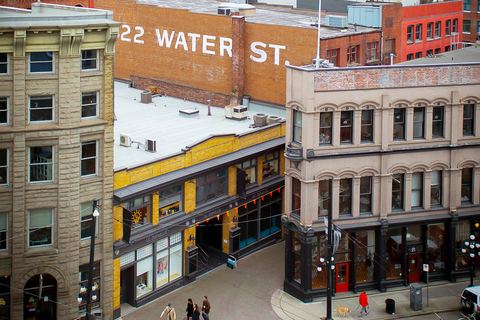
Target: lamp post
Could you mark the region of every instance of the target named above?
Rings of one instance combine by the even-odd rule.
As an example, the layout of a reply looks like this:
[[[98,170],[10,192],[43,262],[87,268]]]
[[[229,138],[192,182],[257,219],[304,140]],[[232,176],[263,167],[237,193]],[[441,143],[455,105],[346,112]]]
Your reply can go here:
[[[93,198],[92,215],[91,236],[90,257],[89,264],[88,283],[87,287],[86,306],[86,320],[94,320],[91,314],[92,304],[92,298],[93,276],[94,258],[95,238],[96,224],[96,220],[99,215],[99,212],[97,206],[98,200]]]
[[[474,235],[472,235],[474,234],[470,235],[469,240],[464,243],[466,248],[462,248],[462,252],[465,253],[469,250],[470,262],[470,287],[474,285],[473,282],[474,276],[475,258],[476,252],[480,257],[480,244],[475,241],[476,239]]]
[[[327,257],[326,259],[322,257],[319,260],[320,264],[317,268],[318,272],[322,271],[322,266],[325,267],[327,274],[327,301],[326,305],[327,309],[327,312],[325,320],[332,320],[332,271],[335,270],[333,251],[332,249],[333,243],[332,244],[333,234],[331,216],[331,214],[329,214],[327,226],[326,242],[327,250]]]

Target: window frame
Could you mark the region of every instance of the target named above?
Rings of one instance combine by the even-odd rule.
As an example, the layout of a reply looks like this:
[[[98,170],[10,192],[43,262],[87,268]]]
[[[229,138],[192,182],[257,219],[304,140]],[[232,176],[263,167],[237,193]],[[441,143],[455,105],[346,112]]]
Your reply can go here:
[[[81,164],[81,176],[84,177],[98,176],[99,172],[99,145],[98,140],[93,140],[89,141],[85,141],[81,143],[81,158],[80,156]],[[89,150],[84,150],[84,147],[88,147],[86,146],[91,145],[94,144],[95,146],[95,153],[93,156],[89,154],[90,155],[84,155],[84,151],[85,152]],[[88,164],[93,161],[90,160],[94,160],[94,172],[92,173],[84,173],[84,163],[86,168],[87,166],[88,168]]]
[[[99,94],[98,90],[93,92],[86,92],[82,93],[81,100],[81,116],[82,120],[87,119],[95,118],[99,118]],[[92,96],[94,100],[95,101],[90,101],[89,103],[85,103],[84,99],[89,97],[87,96]],[[88,113],[88,111],[91,111],[94,110],[94,114],[92,115],[85,116],[84,114]],[[94,109],[91,108],[94,107]]]
[[[324,216],[328,216],[331,211],[331,205],[330,200],[331,202],[332,186],[331,179],[328,179],[324,180],[320,180],[318,183],[318,214],[317,212],[318,217]],[[326,206],[322,205],[326,202]],[[325,186],[326,184],[326,188],[324,188]]]
[[[52,51],[44,51],[40,52],[30,52],[29,55],[29,74],[54,74],[55,72],[55,53]],[[46,60],[32,61],[32,55],[41,54],[41,53],[46,54],[46,55],[51,54],[51,60]],[[51,66],[51,70],[43,71],[45,70],[37,71],[32,71],[32,66],[38,66],[42,65],[42,64]]]
[[[393,120],[393,139],[394,141],[405,140],[406,136],[406,123],[405,119],[406,113],[406,108],[402,107],[400,108],[396,108],[394,109]],[[394,135],[398,132],[397,127],[401,127],[402,129],[402,133],[401,137],[400,137]],[[398,121],[396,120],[398,116],[402,116],[402,121]],[[400,110],[402,114],[397,114]]]
[[[29,147],[28,153],[29,169],[29,183],[49,183],[54,182],[55,178],[55,146],[51,145],[52,146],[35,146]],[[47,162],[38,162],[32,163],[32,148],[49,148],[47,147],[51,148],[51,161]],[[48,171],[50,171],[49,174],[50,172],[51,179],[39,180],[33,180],[32,182],[32,173],[33,175],[32,169],[36,167],[37,166],[45,166],[45,165],[50,167],[47,167],[47,170],[41,168],[38,170],[45,171],[47,174],[47,178],[48,176]],[[47,159],[49,158],[44,158]]]
[[[352,46],[348,46],[347,49],[347,64],[351,64],[358,63],[359,58],[358,55],[359,54],[358,45],[354,45]]]
[[[469,167],[470,168],[462,168],[461,177],[461,205],[465,205],[472,204],[473,200],[473,196],[474,192],[473,187],[473,177],[474,173],[473,168]],[[465,196],[468,198],[464,198],[464,190],[468,192],[470,194]],[[468,175],[465,173],[469,173],[468,176],[469,180],[466,181],[465,178]]]
[[[433,22],[428,22],[427,25],[427,39],[433,39],[433,34],[434,34],[433,30],[434,24]]]
[[[432,109],[432,138],[443,138],[444,136],[444,111],[445,109],[443,105],[441,106],[434,106]],[[439,119],[435,117],[439,115]]]
[[[229,176],[227,167],[213,171],[204,174],[196,177],[196,205],[200,205],[214,200],[218,197],[228,195],[228,180]],[[207,186],[210,191],[208,194],[203,191],[207,190]],[[199,180],[204,180],[200,182]]]
[[[350,111],[341,111],[340,120],[340,143],[343,144],[352,144],[353,142],[353,120],[354,118],[353,111],[348,110]],[[344,117],[345,115],[349,115],[349,117]]]
[[[52,123],[55,121],[55,95],[44,95],[42,96],[29,96],[28,122],[31,124]],[[40,110],[51,110],[51,120],[32,120],[32,112],[38,111],[43,112]],[[32,103],[38,103],[38,101],[42,101],[45,100],[51,100],[51,105],[44,107],[32,108]]]
[[[377,60],[379,59],[378,54],[378,42],[370,42],[372,43],[367,43],[367,60]]]
[[[423,203],[424,199],[423,195],[424,185],[424,177],[423,172],[416,172],[412,173],[412,182],[411,199],[410,204],[411,202],[411,208],[414,209],[420,209],[424,207]],[[414,194],[418,194],[417,198],[414,197]],[[419,185],[415,185],[415,182],[419,183],[417,184]],[[414,201],[418,199],[418,202],[414,202]]]
[[[425,111],[425,107],[414,107],[413,124],[413,139],[424,139],[425,137],[425,117],[426,113]],[[422,128],[418,128],[419,125]],[[421,117],[418,116],[421,115]]]
[[[470,34],[471,32],[471,20],[469,19],[464,19],[463,22],[463,33],[467,33]]]
[[[434,37],[437,38],[441,38],[441,21],[436,21],[434,27]]]
[[[463,123],[462,128],[463,136],[474,136],[475,130],[475,110],[476,108],[474,103],[465,103],[467,104],[463,104]],[[470,114],[465,114],[469,111],[467,111],[466,112],[467,106],[470,111]]]
[[[158,214],[159,220],[165,217],[176,213],[183,210],[183,198],[184,200],[183,184],[178,184],[173,186],[165,188],[162,188],[159,192],[158,210]]]
[[[452,21],[452,34],[453,32],[458,33],[458,18],[454,19]]]
[[[319,125],[319,145],[331,145],[333,140],[332,136],[333,130],[333,112],[321,112],[320,114]],[[328,120],[327,116],[329,116],[329,126],[327,120]],[[322,124],[326,124],[327,125],[322,125]]]
[[[91,234],[89,234],[85,236],[83,236],[83,230],[91,229],[91,226],[93,222],[93,201],[88,201],[86,202],[82,202],[80,205],[80,221],[81,219],[80,228],[80,239],[82,240],[89,239],[91,238]],[[95,227],[95,238],[98,238],[98,233],[99,227],[98,220]],[[83,226],[87,226],[86,228]],[[87,212],[87,214],[84,213]]]
[[[9,238],[8,236],[9,232],[9,213],[7,212],[0,212],[0,251],[4,251],[8,250]],[[4,228],[2,228],[2,223],[4,226]]]
[[[422,40],[422,24],[417,24],[415,27],[415,42],[421,42]]]
[[[302,122],[303,116],[302,112],[297,110],[293,110],[293,114],[292,133],[292,141],[302,144]]]
[[[5,158],[4,160],[0,158],[0,187],[3,186],[8,186],[9,184],[9,148],[1,148],[0,151],[5,150]],[[4,152],[0,152],[0,156],[2,153]]]
[[[334,64],[334,66],[339,66],[337,57],[339,56],[339,49],[337,48],[338,49],[327,50],[327,54],[326,58],[330,61],[329,62]]]
[[[6,52],[1,52],[0,55],[0,75],[9,75],[10,59],[10,55]],[[1,61],[3,60],[2,56],[5,55],[5,61]],[[5,72],[2,72],[3,69],[5,69]],[[4,66],[6,67],[3,67]]]
[[[360,196],[359,200],[360,202],[359,207],[360,213],[371,213],[372,211],[372,176],[362,176],[364,177],[360,177]],[[362,199],[367,199],[369,200],[368,204],[369,208],[367,209],[368,210],[362,209]],[[366,205],[365,201],[364,201],[363,205]],[[367,183],[364,181],[368,179]]]
[[[275,150],[263,155],[262,160],[263,158],[262,171],[262,181],[266,181],[265,180],[270,178],[271,177],[275,177],[279,175],[280,165],[280,155],[278,150]],[[269,163],[272,162],[273,166]],[[265,165],[268,164],[268,167]]]
[[[29,209],[28,212],[28,226],[29,230],[28,235],[28,247],[31,248],[50,246],[53,246],[55,240],[54,235],[54,208],[39,208],[37,209]],[[36,227],[32,227],[31,225],[31,221],[32,211],[39,210],[46,210],[49,209],[50,211],[50,224],[48,224],[44,226]],[[32,235],[32,233],[37,231],[41,229],[45,229],[48,228],[50,233],[50,238],[49,242],[45,243],[41,243],[37,245],[32,245],[32,241],[38,241],[42,242],[46,240],[34,240],[31,239]]]
[[[361,113],[361,143],[366,143],[375,141],[374,140],[374,110],[362,110]],[[369,114],[369,119],[364,120],[364,115],[366,115]],[[370,136],[370,138],[367,137]]]
[[[132,219],[131,227],[132,229],[139,228],[143,226],[152,225],[152,194],[141,196],[131,200],[124,203],[124,208],[132,212]],[[139,218],[136,223],[134,218],[137,213]],[[144,209],[145,213],[142,212],[142,209]],[[141,201],[137,203],[137,200]]]
[[[450,36],[452,31],[451,30],[451,20],[449,19],[445,21],[445,36]]]
[[[414,25],[408,25],[407,28],[407,43],[414,43]]]
[[[300,180],[295,177],[291,177],[292,189],[292,204],[291,209],[293,214],[300,216],[301,216],[301,212],[302,194],[301,189],[302,191],[302,184]]]
[[[10,122],[9,123],[10,117],[10,101],[9,97],[0,97],[0,126],[8,126]],[[3,107],[3,101],[4,103],[4,107],[6,109],[2,109]],[[1,123],[3,117],[5,120],[2,122]],[[1,115],[4,114],[4,116]]]
[[[441,170],[435,170],[431,172],[430,187],[430,194],[431,192],[430,203],[431,207],[436,207],[436,206],[440,207],[444,206],[442,204],[443,199],[442,195],[443,189],[443,171]],[[433,179],[434,174],[437,174],[438,172],[439,176],[437,179]],[[438,203],[434,203],[434,199],[439,199]],[[439,180],[436,184],[434,180]],[[434,197],[434,192],[436,192],[436,193]]]
[[[339,211],[339,215],[351,215],[352,213],[353,205],[352,207],[353,195],[353,180],[354,179],[350,178],[339,179],[339,193],[338,198],[339,208],[338,213]],[[347,186],[348,187],[342,190],[342,182],[345,186]],[[342,197],[346,200],[347,201],[342,201]],[[341,205],[344,204],[346,205]]]
[[[97,49],[90,49],[88,50],[82,50],[81,55],[81,70],[84,71],[88,72],[89,71],[98,71],[99,69],[99,50]],[[95,56],[94,58],[90,57],[84,57],[84,52],[92,52],[94,51],[95,52]],[[83,66],[91,62],[91,61],[95,61],[95,68]]]
[[[415,55],[415,59],[418,59],[422,57],[422,52],[416,52]]]
[[[463,0],[463,11],[465,11],[470,12],[471,10],[471,0]]]
[[[405,192],[405,174],[403,173],[392,174],[392,211],[403,211],[405,207],[405,203],[404,205],[405,200],[404,196]],[[397,199],[398,206],[394,206],[394,199]],[[395,185],[398,185],[398,188],[394,188]],[[394,195],[399,195],[399,197],[394,197]]]
[[[241,169],[245,171],[246,177],[246,186],[251,185],[255,185],[258,183],[257,174],[257,159],[255,158],[251,158],[253,159],[246,160],[239,163],[239,169]],[[252,178],[253,176],[253,180],[252,182]]]

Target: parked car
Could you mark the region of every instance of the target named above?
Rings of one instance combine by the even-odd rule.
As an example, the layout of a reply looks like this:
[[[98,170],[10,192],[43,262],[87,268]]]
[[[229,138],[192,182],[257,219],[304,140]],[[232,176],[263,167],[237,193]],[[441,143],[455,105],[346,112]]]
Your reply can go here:
[[[480,286],[471,286],[473,287],[468,287],[463,290],[460,303],[461,307],[469,314],[475,313],[475,314],[478,320],[480,317]]]

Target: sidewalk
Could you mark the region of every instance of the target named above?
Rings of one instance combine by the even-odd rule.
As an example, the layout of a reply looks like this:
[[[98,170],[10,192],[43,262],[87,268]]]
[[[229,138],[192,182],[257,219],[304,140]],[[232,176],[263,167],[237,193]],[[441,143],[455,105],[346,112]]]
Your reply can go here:
[[[326,316],[326,297],[321,298],[311,303],[304,303],[283,292],[284,270],[284,243],[282,242],[262,250],[238,261],[238,267],[233,270],[221,266],[200,277],[193,283],[168,294],[139,308],[134,308],[126,304],[122,304],[122,320],[157,320],[167,303],[171,302],[176,310],[178,320],[186,319],[185,309],[189,297],[201,307],[203,296],[207,295],[212,305],[211,318],[215,320],[254,320],[258,319],[267,320],[281,319],[286,320],[317,320]],[[423,310],[413,311],[410,307],[410,294],[409,287],[401,287],[389,289],[383,294],[375,290],[367,291],[370,305],[369,315],[362,318],[367,320],[376,319],[401,319],[436,312],[459,310],[460,295],[462,291],[469,283],[468,278],[457,283],[439,282],[429,285],[429,299],[427,308],[427,288],[422,282],[423,304]],[[359,293],[345,292],[336,294],[332,301],[332,318],[340,319],[334,310],[338,306],[350,308],[352,312],[342,319],[358,319],[360,308],[358,302]],[[386,312],[385,299],[395,299],[395,312],[392,316]]]

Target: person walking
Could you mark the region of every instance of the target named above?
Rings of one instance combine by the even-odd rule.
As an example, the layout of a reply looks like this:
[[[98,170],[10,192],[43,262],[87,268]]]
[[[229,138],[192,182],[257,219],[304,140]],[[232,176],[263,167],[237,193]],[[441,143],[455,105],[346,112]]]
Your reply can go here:
[[[198,306],[195,302],[194,307],[193,313],[192,315],[192,319],[195,320],[200,320],[200,311]]]
[[[359,303],[362,307],[361,311],[359,315],[361,317],[363,316],[363,312],[365,311],[365,315],[367,315],[370,313],[367,311],[367,307],[369,308],[368,298],[366,292],[362,292],[359,297]]]
[[[187,320],[189,320],[191,319],[193,314],[194,308],[193,302],[191,298],[188,298],[187,302],[187,306],[186,310],[187,314]]]
[[[167,316],[167,320],[176,320],[176,316],[175,309],[173,308],[171,303],[168,303],[167,307],[165,308],[160,316],[161,319],[165,313]]]
[[[202,316],[204,320],[209,320],[209,315],[211,307],[210,303],[207,297],[208,296],[204,296],[202,310]]]

